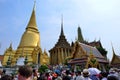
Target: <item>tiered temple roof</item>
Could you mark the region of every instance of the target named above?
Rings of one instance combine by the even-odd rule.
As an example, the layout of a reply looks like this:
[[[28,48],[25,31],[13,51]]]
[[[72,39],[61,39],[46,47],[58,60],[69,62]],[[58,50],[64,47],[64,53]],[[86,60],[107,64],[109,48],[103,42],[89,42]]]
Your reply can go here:
[[[74,47],[73,56],[72,56],[70,61],[67,63],[71,64],[75,64],[76,65],[77,64],[82,66],[83,64],[84,68],[86,66],[90,55],[92,54],[94,57],[98,62],[101,67],[101,64],[105,64],[104,65],[109,63],[104,56],[102,56],[100,52],[95,48],[97,47],[94,47],[87,45],[83,43],[81,43],[77,41],[76,40]]]
[[[110,65],[112,66],[110,67],[120,68],[120,56],[116,54],[115,53],[114,48],[112,46],[113,55]]]

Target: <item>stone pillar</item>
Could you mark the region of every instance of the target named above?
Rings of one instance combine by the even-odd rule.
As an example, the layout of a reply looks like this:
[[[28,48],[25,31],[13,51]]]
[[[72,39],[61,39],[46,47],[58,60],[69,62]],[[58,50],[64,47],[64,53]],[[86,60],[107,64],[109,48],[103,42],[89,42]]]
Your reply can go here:
[[[67,57],[67,52],[65,48],[65,55],[64,62]]]
[[[70,57],[71,56],[70,49],[68,49],[68,53]]]
[[[56,65],[58,62],[58,52],[56,48],[55,53],[55,59],[54,60]]]
[[[60,48],[58,50],[58,64],[62,63],[61,62],[61,59]]]
[[[63,52],[63,48],[61,48],[61,61],[63,65],[64,60],[62,59],[64,59]]]
[[[55,59],[56,55],[54,50],[54,54],[51,56],[55,57],[52,59],[54,65],[55,63]]]

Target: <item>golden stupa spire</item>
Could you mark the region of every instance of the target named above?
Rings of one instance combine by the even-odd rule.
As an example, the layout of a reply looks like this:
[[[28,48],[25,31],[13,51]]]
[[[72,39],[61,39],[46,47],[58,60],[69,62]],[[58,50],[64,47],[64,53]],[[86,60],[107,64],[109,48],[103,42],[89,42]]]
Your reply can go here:
[[[26,29],[29,30],[37,31],[38,33],[37,23],[36,25],[36,20],[35,9],[36,1],[34,1],[34,4],[32,13],[28,24]]]

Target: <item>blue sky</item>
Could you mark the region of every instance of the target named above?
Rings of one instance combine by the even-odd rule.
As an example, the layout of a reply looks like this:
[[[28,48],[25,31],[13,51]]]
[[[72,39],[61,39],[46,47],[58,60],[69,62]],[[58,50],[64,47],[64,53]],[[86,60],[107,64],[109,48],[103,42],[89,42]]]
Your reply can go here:
[[[77,31],[78,25],[80,25],[84,39],[89,41],[89,42],[100,39],[104,48],[108,51],[108,56],[110,60],[112,56],[112,48],[111,44],[112,42],[116,54],[120,55],[120,36],[119,38],[120,30],[120,4],[120,0],[36,0],[36,15],[37,23],[40,33],[41,46],[42,50],[46,49],[47,51],[54,47],[55,44],[58,40],[60,34],[61,24],[61,15],[63,15],[64,31],[64,33],[68,42],[70,43],[76,39],[77,35]],[[17,49],[17,47],[19,44],[21,37],[24,32],[30,17],[33,8],[34,2],[34,0],[0,0],[0,42],[1,46],[0,49],[0,54],[3,54],[5,50],[9,47],[10,43],[12,43],[13,47],[13,49]]]

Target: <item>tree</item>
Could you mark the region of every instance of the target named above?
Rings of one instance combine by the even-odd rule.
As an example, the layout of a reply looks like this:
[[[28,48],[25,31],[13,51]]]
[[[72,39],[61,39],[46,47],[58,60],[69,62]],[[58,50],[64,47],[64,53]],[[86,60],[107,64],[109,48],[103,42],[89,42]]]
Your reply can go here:
[[[100,47],[96,47],[101,54],[106,57],[107,53],[107,52],[104,48]]]
[[[41,65],[38,70],[38,72],[42,73],[46,71],[48,68],[48,66],[46,65]]]

